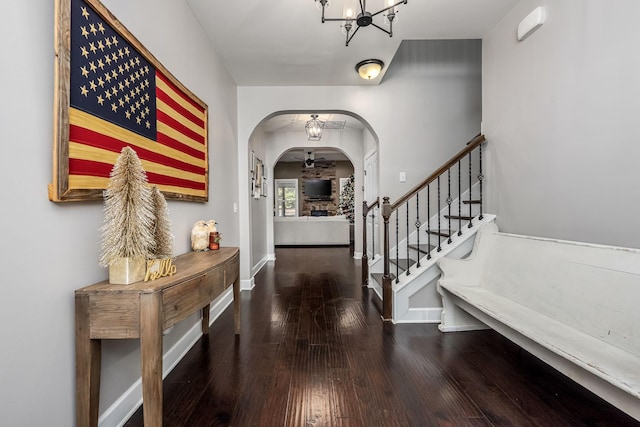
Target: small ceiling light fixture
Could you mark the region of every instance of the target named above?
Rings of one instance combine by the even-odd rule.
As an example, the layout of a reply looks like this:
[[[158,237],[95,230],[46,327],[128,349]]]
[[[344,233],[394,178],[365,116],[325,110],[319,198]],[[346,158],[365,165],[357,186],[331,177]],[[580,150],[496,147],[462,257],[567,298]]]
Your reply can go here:
[[[354,17],[354,8],[345,7],[343,18],[325,18],[325,10],[329,5],[329,0],[315,0],[317,5],[322,11],[322,17],[321,22],[324,23],[328,21],[341,21],[345,24],[341,26],[346,36],[345,46],[348,46],[351,40],[361,27],[366,27],[371,25],[386,33],[391,37],[393,36],[393,23],[396,18],[397,11],[396,7],[402,4],[407,4],[407,0],[385,0],[384,4],[385,8],[373,13],[366,11],[366,0],[359,0],[360,13]],[[389,26],[388,30],[374,23],[373,18],[377,15],[384,13],[384,22]],[[355,30],[353,29],[355,24]]]
[[[359,62],[355,67],[356,70],[362,79],[369,80],[376,78],[380,73],[385,64],[382,61],[377,59],[369,59]]]
[[[324,121],[318,120],[318,114],[311,114],[311,120],[307,121],[305,128],[306,133],[309,141],[318,141],[321,139],[323,130],[325,123]]]

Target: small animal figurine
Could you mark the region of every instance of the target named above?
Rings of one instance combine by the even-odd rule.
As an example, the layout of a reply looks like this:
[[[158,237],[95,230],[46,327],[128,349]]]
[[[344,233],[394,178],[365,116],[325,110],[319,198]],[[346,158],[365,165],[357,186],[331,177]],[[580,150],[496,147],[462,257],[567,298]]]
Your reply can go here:
[[[198,220],[194,225],[191,231],[191,245],[193,251],[203,251],[208,249],[209,243],[209,228],[204,220]]]
[[[205,222],[209,230],[209,232],[217,232],[216,223],[217,222],[213,219],[211,219]]]

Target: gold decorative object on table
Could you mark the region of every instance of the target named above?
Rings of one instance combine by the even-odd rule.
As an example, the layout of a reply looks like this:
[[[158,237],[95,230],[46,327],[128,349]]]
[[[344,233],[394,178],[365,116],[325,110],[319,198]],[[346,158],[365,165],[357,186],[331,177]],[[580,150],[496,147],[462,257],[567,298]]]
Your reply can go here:
[[[169,258],[165,258],[163,259],[159,259],[147,260],[146,265],[146,273],[144,279],[145,282],[150,280],[154,280],[162,277],[166,277],[174,275],[177,271],[176,267],[173,263],[173,259]]]
[[[135,151],[130,147],[124,147],[117,159],[112,169],[107,187],[104,194],[104,207],[105,217],[102,229],[102,236],[100,265],[109,267],[109,278],[111,284],[130,284],[144,279],[146,259],[151,257],[155,245],[154,232],[155,218],[154,209],[153,192],[148,186],[147,176]]]
[[[113,260],[109,266],[109,283],[114,284],[127,285],[141,281],[145,277],[146,261],[144,257],[120,257]]]
[[[100,265],[109,267],[109,283],[114,284],[130,284],[163,274],[156,271],[148,272],[147,259],[161,260],[155,270],[160,270],[161,265],[166,268],[166,259],[171,259],[173,247],[173,239],[166,200],[156,186],[149,188],[146,174],[136,153],[131,147],[124,147],[114,164],[104,196],[105,206],[105,217],[102,234]]]

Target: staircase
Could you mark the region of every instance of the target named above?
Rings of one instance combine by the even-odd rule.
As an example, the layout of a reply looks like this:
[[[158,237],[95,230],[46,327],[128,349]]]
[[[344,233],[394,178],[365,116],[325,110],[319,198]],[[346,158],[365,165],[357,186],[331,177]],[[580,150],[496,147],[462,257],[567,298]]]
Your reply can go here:
[[[436,283],[441,274],[435,262],[442,257],[464,258],[471,252],[476,233],[481,224],[495,221],[495,216],[482,213],[482,145],[486,140],[479,134],[462,150],[424,181],[394,203],[385,197],[380,205],[377,201],[370,206],[364,205],[363,264],[363,284],[373,289],[382,301],[382,318],[395,323],[439,323],[442,309],[441,299],[436,290]],[[376,218],[383,219],[382,227],[376,225]]]

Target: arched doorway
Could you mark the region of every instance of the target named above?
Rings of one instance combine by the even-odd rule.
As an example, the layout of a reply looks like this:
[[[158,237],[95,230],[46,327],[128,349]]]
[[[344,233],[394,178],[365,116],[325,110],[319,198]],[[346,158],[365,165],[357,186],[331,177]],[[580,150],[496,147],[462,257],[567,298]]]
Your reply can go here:
[[[282,111],[268,115],[255,127],[248,142],[248,158],[260,158],[266,172],[264,181],[266,197],[256,199],[253,194],[249,194],[248,207],[248,224],[251,271],[251,277],[268,261],[275,259],[274,220],[279,211],[274,171],[277,163],[286,160],[295,164],[300,171],[309,151],[319,158],[326,157],[330,154],[339,153],[352,167],[354,178],[355,211],[353,228],[354,242],[354,257],[359,258],[362,254],[360,234],[362,226],[360,213],[364,194],[361,190],[365,187],[364,176],[364,158],[377,150],[378,138],[366,121],[356,114],[344,111]],[[326,128],[320,141],[309,141],[306,136],[304,126],[312,114],[318,114],[320,119],[330,123],[330,127]],[[313,214],[324,214],[324,210],[331,211],[332,207],[325,209],[320,204],[310,207],[299,203],[297,215],[309,217]],[[302,192],[303,181],[299,177],[297,182],[299,198]],[[334,184],[338,190],[333,198],[339,199],[340,179]],[[295,209],[289,208],[288,214],[296,215]],[[248,173],[247,189],[252,185]],[[337,178],[348,178],[347,174]],[[377,189],[371,192],[377,194]]]

